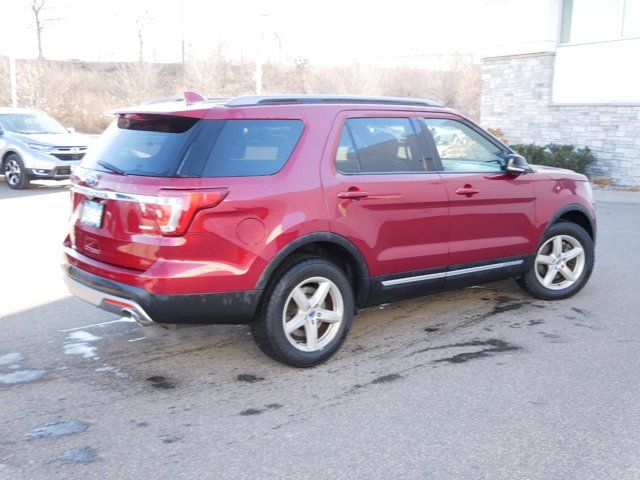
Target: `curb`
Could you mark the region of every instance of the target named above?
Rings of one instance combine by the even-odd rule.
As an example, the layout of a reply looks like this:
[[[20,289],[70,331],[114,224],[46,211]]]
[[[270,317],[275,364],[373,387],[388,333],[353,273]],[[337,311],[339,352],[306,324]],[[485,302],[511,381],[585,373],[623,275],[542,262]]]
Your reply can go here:
[[[605,190],[594,190],[594,196],[596,203],[603,202],[628,203],[636,203],[640,204],[640,192],[613,191]]]

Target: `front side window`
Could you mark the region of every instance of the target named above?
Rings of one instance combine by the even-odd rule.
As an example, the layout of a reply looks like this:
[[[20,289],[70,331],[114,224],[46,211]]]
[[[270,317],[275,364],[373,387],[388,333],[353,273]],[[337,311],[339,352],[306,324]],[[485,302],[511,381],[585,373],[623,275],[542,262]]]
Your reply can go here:
[[[351,118],[345,122],[336,155],[335,163],[337,170],[341,173],[401,173],[424,172],[425,168],[416,134],[410,120],[406,118]]]
[[[442,164],[442,170],[446,172],[500,172],[504,170],[506,165],[503,152],[500,148],[469,127],[457,121],[448,119],[430,119],[422,120],[433,138]]]

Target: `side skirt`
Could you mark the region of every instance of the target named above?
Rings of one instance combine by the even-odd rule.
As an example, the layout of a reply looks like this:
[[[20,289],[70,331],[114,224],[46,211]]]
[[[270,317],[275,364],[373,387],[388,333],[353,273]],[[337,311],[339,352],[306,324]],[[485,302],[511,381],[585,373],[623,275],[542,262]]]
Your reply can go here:
[[[373,277],[371,283],[371,294],[367,305],[374,305],[436,293],[442,290],[456,289],[523,275],[532,267],[535,254],[456,265],[438,268],[398,273]]]

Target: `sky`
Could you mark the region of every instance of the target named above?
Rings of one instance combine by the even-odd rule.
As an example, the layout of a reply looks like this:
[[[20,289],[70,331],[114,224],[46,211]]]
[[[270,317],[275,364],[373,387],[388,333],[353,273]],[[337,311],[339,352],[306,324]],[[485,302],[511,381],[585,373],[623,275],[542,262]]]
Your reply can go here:
[[[276,60],[290,62],[296,59],[306,59],[317,65],[383,62],[401,57],[436,61],[454,53],[477,55],[480,47],[478,39],[482,25],[478,18],[484,0],[407,0],[392,2],[388,0],[306,0],[83,0],[46,0],[45,16],[58,19],[49,23],[43,34],[43,50],[46,58],[60,60],[77,59],[95,61],[130,61],[138,58],[137,19],[144,25],[144,59],[148,61],[169,62],[180,61],[183,29],[187,59],[206,59],[220,52],[232,58]],[[29,10],[30,0],[0,0],[2,19],[0,31],[0,54],[33,59],[37,54],[33,15]],[[184,10],[184,22],[181,12],[181,4]]]

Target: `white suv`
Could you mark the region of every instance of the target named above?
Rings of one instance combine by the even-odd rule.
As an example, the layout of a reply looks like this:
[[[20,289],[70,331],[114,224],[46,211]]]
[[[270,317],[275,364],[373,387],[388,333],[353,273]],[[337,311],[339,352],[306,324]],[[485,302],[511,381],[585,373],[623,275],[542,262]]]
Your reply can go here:
[[[70,178],[72,167],[80,163],[88,148],[89,140],[86,136],[74,132],[40,110],[17,108],[0,108],[0,147],[1,173],[3,173],[10,188],[19,189],[27,188],[31,179],[51,179],[58,180]]]

